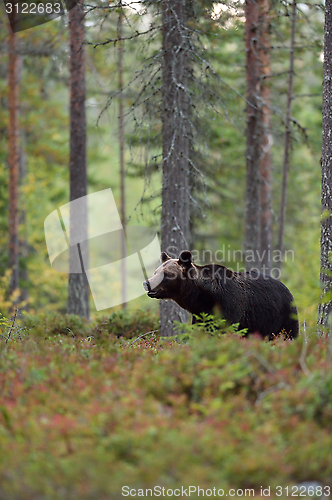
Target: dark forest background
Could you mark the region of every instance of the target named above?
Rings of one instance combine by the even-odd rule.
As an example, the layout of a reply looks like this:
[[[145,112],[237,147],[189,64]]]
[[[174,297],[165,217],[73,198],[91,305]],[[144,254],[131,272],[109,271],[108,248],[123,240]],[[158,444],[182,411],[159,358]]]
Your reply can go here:
[[[268,269],[281,267],[281,278],[291,290],[298,306],[301,322],[314,327],[317,317],[317,306],[320,294],[319,276],[320,198],[320,170],[322,119],[323,5],[307,3],[291,4],[279,1],[251,3],[202,1],[187,3],[183,15],[187,32],[177,34],[183,38],[186,71],[176,76],[185,80],[186,89],[178,102],[184,102],[187,125],[170,121],[175,117],[168,116],[170,128],[188,126],[178,136],[188,136],[187,149],[189,213],[187,217],[190,250],[197,250],[201,262],[208,260],[209,251],[223,258],[224,264],[236,269],[239,262],[239,250],[262,250],[257,227],[259,217],[265,217],[269,228],[263,248],[269,243],[272,251],[282,248],[284,262],[268,262]],[[162,2],[143,2],[132,3],[89,4],[84,7],[85,42],[87,187],[89,193],[112,187],[119,209],[125,192],[123,217],[126,225],[142,224],[160,228],[163,158],[165,146],[162,81],[166,63],[161,25],[170,21],[162,17]],[[48,259],[44,236],[43,223],[48,214],[69,200],[69,102],[70,75],[69,18],[64,16],[45,24],[16,34],[17,54],[19,179],[18,199],[19,276],[17,282],[11,285],[13,264],[9,247],[9,181],[8,132],[9,119],[8,48],[10,43],[7,17],[1,5],[1,58],[0,62],[1,122],[0,139],[1,173],[0,308],[6,315],[14,303],[31,312],[67,310],[68,276],[52,270]],[[266,168],[266,176],[262,182],[267,191],[257,198],[257,183],[248,177],[248,169]],[[289,140],[287,192],[282,202],[283,171],[285,160],[285,133]],[[145,296],[128,304],[129,308],[157,308],[156,304]],[[121,156],[125,182],[121,188]],[[257,93],[250,94],[250,85],[256,85]],[[283,212],[282,237],[280,241],[280,224]],[[250,28],[250,16],[258,16]],[[121,104],[122,125],[118,119]],[[292,42],[292,25],[296,34]],[[292,71],[290,54],[294,54]],[[173,192],[163,200],[174,198]],[[115,285],[108,283],[109,293]],[[256,201],[262,206],[249,206]],[[294,80],[290,89],[290,74]],[[165,248],[165,236],[160,235]],[[96,313],[91,302],[91,314]],[[246,59],[251,49],[251,60]]]

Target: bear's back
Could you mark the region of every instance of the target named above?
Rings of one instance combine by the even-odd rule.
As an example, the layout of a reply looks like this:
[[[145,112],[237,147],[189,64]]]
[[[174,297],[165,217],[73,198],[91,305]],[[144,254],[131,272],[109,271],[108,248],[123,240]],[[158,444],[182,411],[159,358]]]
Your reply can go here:
[[[223,266],[212,264],[205,267],[206,287],[214,297],[215,303],[219,305],[223,315],[230,323],[239,323],[241,328],[247,328],[249,332],[259,332],[262,336],[271,338],[283,330],[289,333],[294,338],[298,332],[297,310],[293,303],[293,296],[286,286],[278,280],[255,270],[241,273],[234,272]]]

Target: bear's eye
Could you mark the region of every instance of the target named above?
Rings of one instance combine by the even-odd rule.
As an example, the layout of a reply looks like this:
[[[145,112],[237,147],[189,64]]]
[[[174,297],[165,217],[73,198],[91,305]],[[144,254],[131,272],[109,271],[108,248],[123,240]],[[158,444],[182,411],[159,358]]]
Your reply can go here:
[[[166,278],[170,279],[174,278],[174,274],[170,272],[164,272],[164,278]]]

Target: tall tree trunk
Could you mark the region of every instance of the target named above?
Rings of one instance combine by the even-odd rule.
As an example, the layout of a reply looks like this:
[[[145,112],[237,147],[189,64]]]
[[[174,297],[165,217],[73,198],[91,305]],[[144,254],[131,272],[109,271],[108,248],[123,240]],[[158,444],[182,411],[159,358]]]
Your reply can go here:
[[[186,28],[187,17],[186,6],[186,0],[163,0],[162,5],[162,35],[163,51],[162,74],[162,123],[163,157],[162,200],[161,235],[161,242],[162,250],[167,252],[173,257],[178,256],[181,251],[190,248],[189,205],[190,198],[189,187],[190,111],[188,95],[188,75],[189,71],[188,48],[188,32]],[[168,336],[173,334],[173,321],[186,321],[187,313],[171,301],[161,301],[160,309],[161,335]]]
[[[20,237],[19,242],[20,269],[21,287],[20,301],[22,310],[28,310],[28,287],[27,289],[28,277],[27,263],[28,251],[27,226],[26,219],[26,207],[23,198],[20,203],[20,211],[19,222],[23,230]],[[20,162],[20,189],[25,188],[27,171],[26,158],[26,149],[25,130],[22,128],[21,133]]]
[[[271,176],[271,148],[273,143],[270,124],[270,93],[269,78],[271,73],[270,64],[270,18],[269,14],[270,8],[270,4],[269,0],[258,0],[259,10],[259,51],[261,98],[259,113],[261,130],[260,133],[260,175],[261,179],[260,192],[260,203],[261,207],[260,226],[260,233],[261,239],[260,246],[261,256],[260,269],[267,274],[271,274],[272,264],[271,258],[272,254],[272,199]]]
[[[85,66],[84,33],[84,7],[79,3],[69,11],[70,49],[70,202],[87,195],[86,147],[85,84]],[[68,313],[89,317],[89,288],[87,278],[84,271],[83,262],[79,245],[71,245],[70,272],[73,268],[73,264],[76,260],[78,251],[83,273],[69,272],[68,298]],[[75,235],[80,234],[80,241],[87,240],[87,208],[80,207],[80,211],[76,212],[75,205],[71,203],[70,216],[70,238],[72,242]]]
[[[246,140],[246,200],[245,223],[245,247],[246,265],[247,269],[259,267],[260,264],[257,252],[260,248],[261,231],[260,208],[260,168],[259,159],[260,155],[259,132],[258,101],[260,78],[258,35],[259,17],[259,6],[257,0],[246,0],[246,6],[245,10],[246,16],[245,36],[246,54],[247,102],[246,113],[247,117]]]
[[[247,269],[256,268],[266,273],[270,272],[271,266],[270,258],[272,247],[272,218],[271,195],[271,152],[272,140],[270,128],[270,93],[268,79],[270,73],[269,0],[246,0],[246,26],[245,30],[246,52],[247,98],[246,161],[246,203],[245,226],[245,252]]]
[[[118,78],[119,76],[118,85],[120,94],[119,95],[119,116],[118,120],[119,126],[119,138],[120,160],[120,186],[121,208],[121,221],[124,231],[124,235],[126,230],[125,226],[126,222],[125,207],[125,173],[124,150],[124,130],[123,115],[124,111],[123,106],[123,98],[122,94],[123,86],[123,41],[121,40],[123,35],[123,17],[122,4],[120,0],[120,10],[118,22],[118,36],[119,40],[118,45]],[[127,255],[126,240],[124,236],[121,241],[122,248],[121,249],[122,257],[121,261],[122,287],[122,307],[126,308],[127,301],[126,280],[126,262],[125,258]]]
[[[18,197],[19,175],[19,125],[18,121],[19,103],[19,56],[17,53],[17,48],[18,42],[16,33],[13,32],[9,26],[9,56],[8,79],[9,92],[8,96],[9,112],[9,124],[8,128],[9,148],[8,165],[9,163],[9,266],[12,271],[9,291],[11,295],[15,290],[19,288],[19,256],[18,233]],[[13,8],[12,18],[14,18],[15,13]],[[16,19],[11,19],[14,23]]]
[[[290,125],[293,94],[293,80],[294,70],[295,48],[295,38],[296,16],[296,0],[293,0],[292,7],[292,21],[291,36],[290,59],[290,66],[287,97],[285,130],[284,145],[284,152],[283,171],[281,191],[281,196],[278,239],[278,249],[282,254],[283,250],[284,228],[285,224],[286,206],[286,199],[288,178],[289,162],[289,155],[291,131]],[[279,262],[279,267],[281,267],[282,261]]]
[[[332,310],[332,302],[330,296],[332,289],[332,265],[331,261],[332,249],[332,185],[332,77],[332,0],[326,0],[325,7],[324,53],[323,82],[323,119],[322,142],[322,191],[321,195],[322,203],[321,234],[321,271],[320,278],[323,290],[318,312],[318,318],[317,327],[319,332],[324,333],[332,323],[328,321]]]

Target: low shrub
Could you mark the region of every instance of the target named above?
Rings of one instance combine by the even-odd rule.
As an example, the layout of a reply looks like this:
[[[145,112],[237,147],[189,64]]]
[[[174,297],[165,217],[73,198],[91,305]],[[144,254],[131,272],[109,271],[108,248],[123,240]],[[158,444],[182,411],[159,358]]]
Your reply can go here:
[[[138,310],[133,312],[120,310],[107,315],[100,317],[94,320],[90,321],[85,318],[75,315],[64,315],[54,312],[31,315],[24,313],[20,321],[23,325],[35,335],[45,337],[57,335],[89,337],[90,336],[97,339],[108,334],[130,338],[152,331],[158,330],[159,326],[159,319],[157,314],[153,314],[148,311],[142,310]]]
[[[77,336],[87,336],[91,334],[93,326],[87,319],[80,316],[68,314],[63,315],[56,312],[50,312],[48,313],[44,313],[32,315],[24,313],[21,320],[25,327],[35,335],[43,337],[47,337],[56,335]]]
[[[86,322],[66,324],[76,336],[61,334],[65,329],[46,327],[42,322],[21,340],[0,341],[0,498],[11,500],[105,499],[110,500],[122,498],[122,486],[136,489],[136,496],[149,497],[144,492],[146,488],[160,487],[166,490],[192,486],[214,490],[223,489],[226,497],[230,489],[253,489],[256,497],[261,497],[261,488],[271,488],[270,498],[287,498],[286,489],[306,481],[329,487],[332,481],[331,384],[332,363],[324,340],[313,336],[305,343],[301,336],[292,342],[278,338],[273,342],[265,342],[252,337],[247,339],[235,334],[215,335],[207,334],[199,328],[188,335],[185,343],[168,339],[161,339],[154,333],[127,339],[121,336],[121,319],[117,315],[114,328],[108,321],[107,340],[100,342],[88,331],[87,337],[80,334]],[[138,325],[152,326],[147,319]],[[198,494],[193,492],[189,498],[201,498]],[[280,496],[278,487],[282,487],[285,494]],[[140,326],[131,332],[141,333]],[[105,327],[100,319],[99,328]]]
[[[142,334],[152,331],[157,331],[159,328],[159,316],[157,313],[153,313],[148,310],[127,311],[122,309],[114,312],[107,316],[102,317],[95,322],[97,329],[105,330],[110,333],[116,336],[121,336],[129,339]]]

